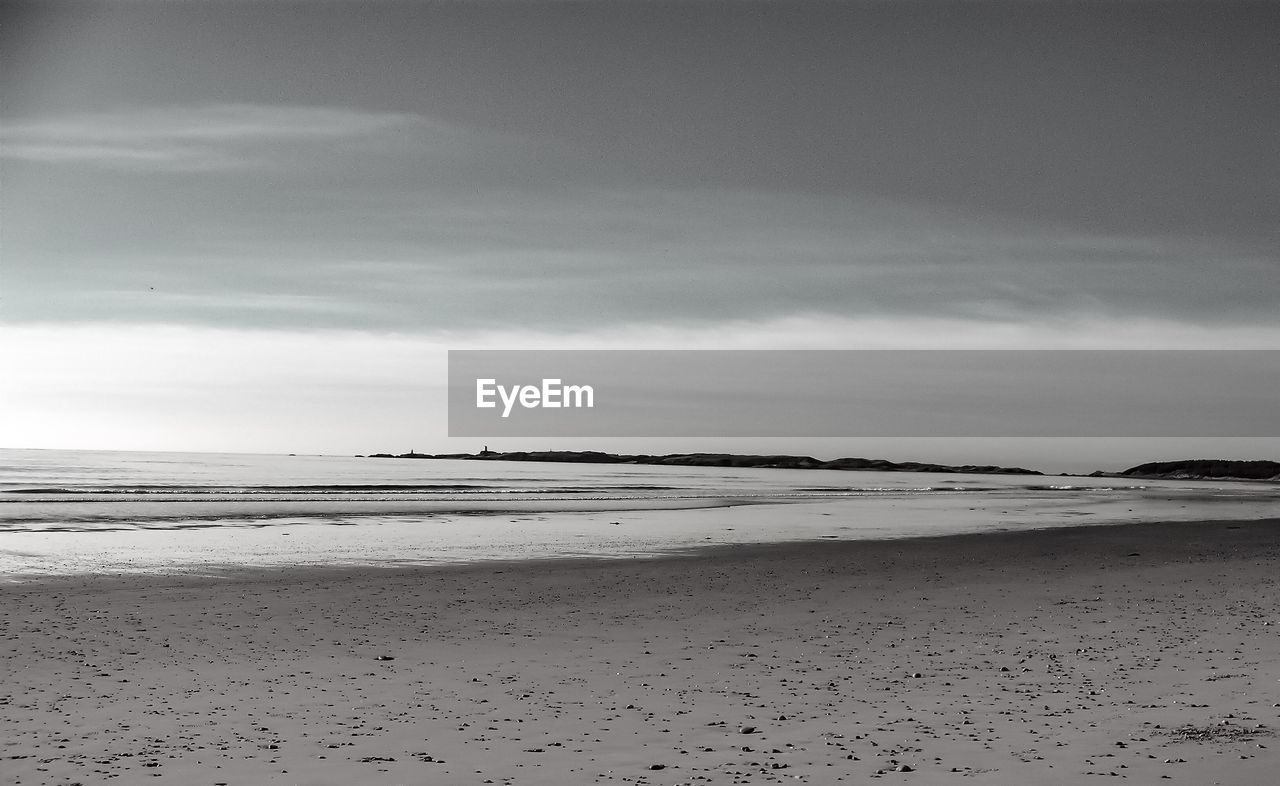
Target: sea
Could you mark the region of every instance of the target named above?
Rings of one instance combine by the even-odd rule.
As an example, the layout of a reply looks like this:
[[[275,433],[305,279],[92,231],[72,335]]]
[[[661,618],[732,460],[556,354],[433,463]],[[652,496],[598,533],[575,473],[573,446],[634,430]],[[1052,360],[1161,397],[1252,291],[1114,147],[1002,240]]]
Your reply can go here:
[[[1245,520],[1280,516],[1280,483],[1146,480],[1115,478],[769,469],[744,469],[327,456],[37,450],[0,450],[0,581],[15,582],[93,574],[175,574],[225,577],[263,568],[435,565],[496,560],[588,558],[629,559],[692,553],[709,546],[817,540],[882,539],[1144,521]]]

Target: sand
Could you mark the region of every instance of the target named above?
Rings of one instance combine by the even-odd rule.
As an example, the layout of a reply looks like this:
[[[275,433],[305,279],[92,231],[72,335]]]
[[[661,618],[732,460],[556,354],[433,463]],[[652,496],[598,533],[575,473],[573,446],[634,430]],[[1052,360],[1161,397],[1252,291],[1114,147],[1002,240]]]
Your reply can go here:
[[[1275,783],[1280,767],[1280,520],[1257,522],[1146,524],[879,542],[835,542],[729,548],[654,560],[509,563],[437,568],[263,571],[226,578],[80,578],[0,588],[0,782],[8,784],[566,784],[901,783],[1068,784],[1110,781],[1245,784]]]

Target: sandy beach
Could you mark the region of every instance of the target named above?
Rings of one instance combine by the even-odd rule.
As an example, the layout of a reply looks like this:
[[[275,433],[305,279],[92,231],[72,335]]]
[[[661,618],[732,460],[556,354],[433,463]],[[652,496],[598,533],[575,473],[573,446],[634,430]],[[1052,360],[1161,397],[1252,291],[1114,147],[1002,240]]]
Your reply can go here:
[[[1,589],[0,781],[15,784],[175,783],[180,784],[681,784],[895,782],[1013,784],[1105,781],[1272,784],[1280,758],[1280,520],[1253,522],[1146,524],[875,542],[825,542],[712,549],[680,557],[615,561],[547,561],[434,568],[264,571],[227,578],[79,578],[10,585]]]

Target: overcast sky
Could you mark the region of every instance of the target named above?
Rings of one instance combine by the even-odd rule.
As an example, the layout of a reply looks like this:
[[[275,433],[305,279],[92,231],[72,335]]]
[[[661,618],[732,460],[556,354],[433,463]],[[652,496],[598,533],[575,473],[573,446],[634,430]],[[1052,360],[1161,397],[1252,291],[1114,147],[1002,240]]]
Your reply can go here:
[[[438,410],[444,348],[468,346],[1053,347],[1280,347],[1280,4],[910,0],[861,3],[703,2],[201,3],[4,3],[0,40],[0,357],[12,369],[0,445],[340,451],[447,447]],[[209,373],[217,377],[217,407],[209,403]],[[272,409],[292,412],[286,429]]]

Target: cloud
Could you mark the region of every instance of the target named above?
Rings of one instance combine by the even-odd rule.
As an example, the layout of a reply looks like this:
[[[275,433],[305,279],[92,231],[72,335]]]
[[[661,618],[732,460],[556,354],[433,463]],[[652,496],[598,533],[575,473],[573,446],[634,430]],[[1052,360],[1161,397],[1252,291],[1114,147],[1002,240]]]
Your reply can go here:
[[[912,314],[996,322],[1089,312],[1100,317],[1166,317],[1191,322],[1273,323],[1280,304],[1280,272],[1273,246],[1248,237],[1093,231],[857,192],[814,193],[719,186],[660,186],[611,177],[597,159],[560,148],[551,140],[463,128],[409,112],[379,112],[337,107],[206,104],[31,119],[0,127],[0,151],[9,158],[63,165],[11,167],[2,200],[6,221],[4,319],[220,324],[262,327],[428,331],[451,325],[584,329],[616,323],[722,322],[813,314],[865,318]],[[153,172],[177,173],[156,188]]]
[[[388,141],[400,135],[422,138],[429,136],[459,138],[462,131],[415,114],[313,106],[273,106],[229,103],[78,114],[25,120],[0,125],[0,157],[53,164],[84,164],[115,169],[175,171],[204,171],[263,165],[272,160],[263,154],[263,146],[300,145],[326,145],[376,140]]]
[[[97,186],[118,198],[103,201],[93,189],[58,189],[54,178],[33,179],[25,185],[28,200],[8,199],[6,319],[178,323],[321,329],[342,328],[426,332],[443,328],[494,325],[566,330],[621,324],[714,323],[813,314],[857,318],[915,315],[998,322],[1087,313],[1114,319],[1146,316],[1195,323],[1274,324],[1280,296],[1280,270],[1271,253],[1229,240],[1091,233],[964,215],[873,197],[814,196],[721,189],[620,189],[578,185],[514,187],[444,184],[427,167],[406,188],[327,175],[297,182],[285,177],[192,178],[162,190],[130,177]]]

